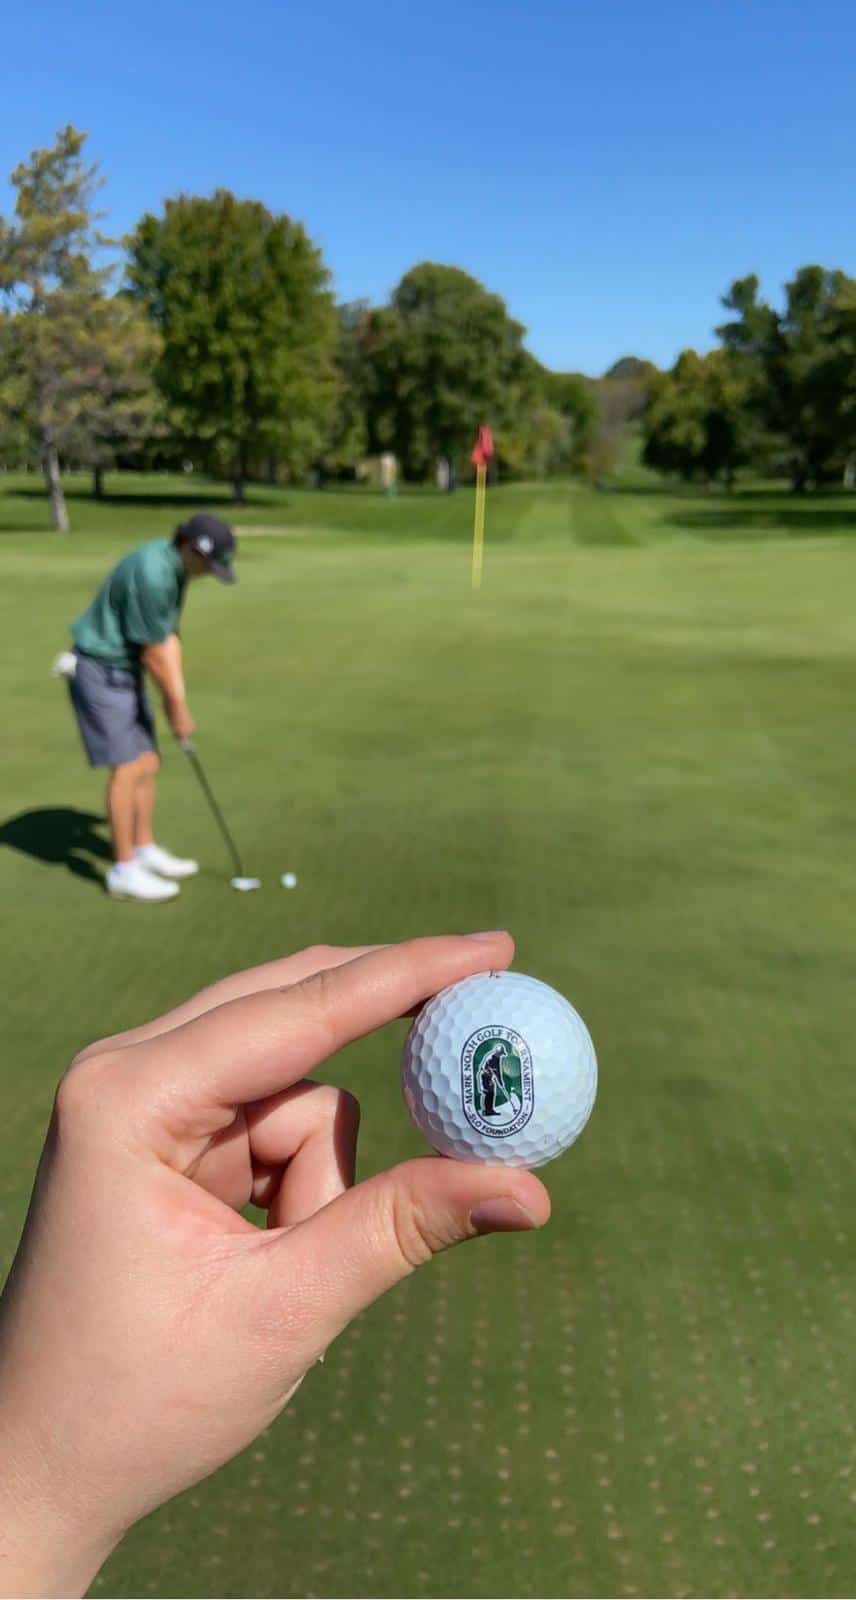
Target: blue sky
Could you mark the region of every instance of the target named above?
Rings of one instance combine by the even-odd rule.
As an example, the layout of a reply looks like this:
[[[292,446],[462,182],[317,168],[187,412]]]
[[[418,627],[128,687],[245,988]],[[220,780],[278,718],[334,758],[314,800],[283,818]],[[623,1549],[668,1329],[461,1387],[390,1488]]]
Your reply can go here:
[[[225,186],[300,218],[323,250],[340,297],[382,300],[406,268],[424,258],[460,264],[502,295],[529,331],[529,347],[550,366],[598,372],[628,351],[668,363],[684,345],[709,346],[720,294],[733,277],[755,269],[772,296],[800,263],[817,261],[856,272],[856,219],[852,175],[856,127],[856,11],[851,0],[540,0],[403,7],[374,0],[215,0],[131,5],[125,0],[40,0],[39,6],[8,8],[2,26],[1,174],[68,121],[90,133],[89,152],[104,170],[109,228],[122,232],[167,195]]]

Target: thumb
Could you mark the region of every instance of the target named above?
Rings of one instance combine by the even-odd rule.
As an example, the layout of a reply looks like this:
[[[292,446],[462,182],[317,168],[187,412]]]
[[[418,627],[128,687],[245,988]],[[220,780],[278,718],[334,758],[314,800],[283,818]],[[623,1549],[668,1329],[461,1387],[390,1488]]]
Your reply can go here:
[[[410,1161],[353,1187],[277,1240],[267,1260],[268,1285],[279,1298],[295,1280],[300,1283],[308,1361],[321,1354],[355,1315],[437,1253],[480,1234],[533,1229],[545,1224],[550,1214],[550,1199],[541,1181],[525,1170],[472,1164],[438,1157]]]

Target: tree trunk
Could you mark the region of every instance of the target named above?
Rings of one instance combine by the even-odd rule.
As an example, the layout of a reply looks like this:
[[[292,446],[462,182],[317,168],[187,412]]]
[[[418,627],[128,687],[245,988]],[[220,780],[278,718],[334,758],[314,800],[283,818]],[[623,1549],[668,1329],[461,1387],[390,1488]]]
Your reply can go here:
[[[94,498],[99,501],[103,499],[103,468],[100,464],[96,464],[93,468],[93,490]]]
[[[237,505],[244,505],[245,499],[246,461],[244,452],[242,448],[238,460],[234,463],[232,480],[233,486],[233,503]]]
[[[55,531],[66,534],[69,530],[69,520],[62,486],[58,454],[55,442],[49,433],[43,437],[42,456],[43,470],[50,498],[52,523]]]

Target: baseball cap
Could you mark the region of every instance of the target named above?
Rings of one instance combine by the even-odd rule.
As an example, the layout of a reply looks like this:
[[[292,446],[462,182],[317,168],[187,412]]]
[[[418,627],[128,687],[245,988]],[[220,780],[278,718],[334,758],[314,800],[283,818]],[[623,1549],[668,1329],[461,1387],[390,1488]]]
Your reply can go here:
[[[235,583],[235,576],[232,561],[236,548],[235,536],[230,526],[213,515],[206,513],[196,513],[177,528],[177,536],[181,538],[205,560],[208,570],[222,583]]]

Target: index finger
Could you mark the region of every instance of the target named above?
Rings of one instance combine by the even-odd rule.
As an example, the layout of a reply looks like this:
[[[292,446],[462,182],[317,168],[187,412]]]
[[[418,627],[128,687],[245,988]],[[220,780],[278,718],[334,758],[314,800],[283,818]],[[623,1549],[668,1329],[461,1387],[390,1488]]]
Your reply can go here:
[[[514,952],[513,940],[505,931],[487,934],[422,938],[376,949],[344,964],[320,971],[288,988],[260,992],[227,1002],[168,1033],[133,1047],[134,1071],[128,1080],[149,1107],[158,1107],[164,1120],[177,1132],[212,1132],[212,1114],[266,1097],[295,1083],[346,1044],[400,1016],[445,987],[475,973],[509,966]]]

